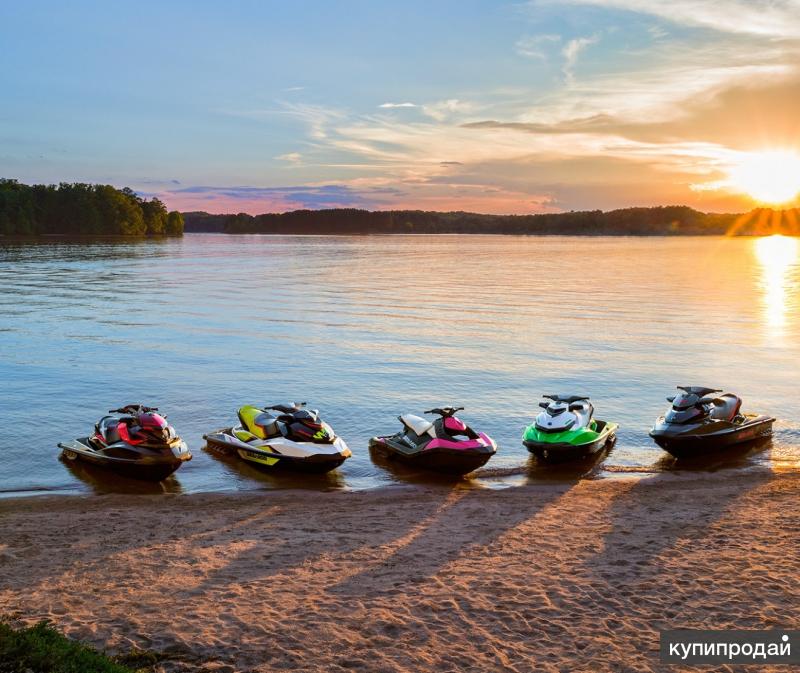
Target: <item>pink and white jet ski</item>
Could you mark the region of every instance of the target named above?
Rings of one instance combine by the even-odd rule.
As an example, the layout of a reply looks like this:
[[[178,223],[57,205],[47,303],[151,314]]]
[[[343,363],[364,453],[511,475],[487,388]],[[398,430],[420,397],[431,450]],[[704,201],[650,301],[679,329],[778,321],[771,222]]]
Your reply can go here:
[[[370,449],[382,456],[422,468],[449,474],[462,475],[471,472],[484,465],[496,452],[496,442],[485,434],[476,432],[453,414],[464,408],[445,407],[428,410],[424,414],[435,414],[440,417],[432,422],[419,416],[407,414],[398,417],[403,426],[401,431],[391,436],[373,437],[369,442]]]

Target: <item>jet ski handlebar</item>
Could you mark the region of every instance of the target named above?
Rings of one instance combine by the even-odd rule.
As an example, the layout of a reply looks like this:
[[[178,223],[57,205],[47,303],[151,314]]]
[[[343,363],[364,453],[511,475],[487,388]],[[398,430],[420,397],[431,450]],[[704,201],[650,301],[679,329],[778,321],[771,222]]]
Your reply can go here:
[[[712,405],[725,402],[721,400],[714,394],[724,392],[720,389],[715,389],[699,386],[677,386],[678,390],[683,391],[684,395],[693,396],[697,398],[692,405],[698,408],[701,408],[707,405]],[[667,396],[667,401],[674,405],[675,401],[680,395]],[[691,400],[691,397],[680,400],[681,404]]]
[[[677,389],[685,392],[691,394],[695,394],[701,397],[714,393],[724,392],[720,389],[713,389],[700,386],[677,386]]]
[[[449,417],[454,415],[458,411],[464,410],[464,407],[445,407],[443,408],[434,408],[430,410],[425,411],[424,413],[429,414],[437,414],[443,417]]]
[[[584,401],[588,401],[590,398],[584,395],[571,395],[551,394],[543,395],[544,398],[551,400],[555,402],[561,402],[571,404],[578,402]]]
[[[118,409],[113,409],[109,410],[109,413],[121,413],[125,414],[140,413],[146,413],[151,412],[158,411],[158,408],[153,407],[149,407],[139,404],[131,404]]]
[[[543,409],[548,409],[554,402],[557,404],[562,403],[566,403],[566,400],[562,399],[558,396],[544,396],[552,401],[541,401],[538,406]],[[588,398],[582,398],[568,404],[568,410],[572,412],[580,410],[584,408],[583,401],[588,400]]]
[[[267,405],[261,408],[264,411],[268,411],[273,410],[284,411],[288,409],[291,409],[295,411],[299,410],[303,408],[307,405],[306,401],[302,402],[292,402],[288,404],[283,404]]]

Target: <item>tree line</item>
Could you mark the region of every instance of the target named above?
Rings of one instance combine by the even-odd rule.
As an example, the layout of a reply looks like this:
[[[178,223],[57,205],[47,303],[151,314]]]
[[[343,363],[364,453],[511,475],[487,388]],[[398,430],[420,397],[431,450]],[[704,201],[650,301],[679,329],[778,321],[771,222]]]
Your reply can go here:
[[[0,179],[0,235],[32,235],[55,234],[137,236],[180,236],[184,232],[198,232],[286,234],[415,234],[644,235],[717,235],[726,234],[755,235],[778,232],[795,234],[800,218],[800,210],[776,211],[761,208],[746,215],[705,213],[683,206],[633,207],[604,212],[599,210],[523,215],[492,215],[464,212],[444,212],[413,210],[370,211],[352,208],[308,210],[252,215],[244,213],[218,215],[201,212],[169,212],[159,198],[143,199],[129,188],[117,189],[112,186],[62,182],[58,185],[26,185],[10,179]]]
[[[573,235],[719,235],[733,233],[744,235],[771,233],[765,229],[774,226],[774,218],[763,215],[774,211],[755,211],[749,215],[704,213],[685,206],[661,206],[657,207],[633,207],[604,212],[599,210],[525,215],[491,215],[462,212],[443,212],[410,210],[374,211],[355,209],[302,210],[253,216],[248,214],[215,215],[203,212],[185,212],[186,231],[195,232],[286,234],[520,234],[539,235],[550,234]],[[784,217],[782,222],[800,222],[800,211],[786,211],[794,217]]]
[[[26,185],[10,179],[0,179],[0,235],[43,235],[52,234],[142,236],[182,236],[184,228],[184,219],[179,211],[168,212],[163,202],[156,198],[144,199],[128,188],[117,189],[109,185],[96,185],[81,183],[61,183],[57,185]]]

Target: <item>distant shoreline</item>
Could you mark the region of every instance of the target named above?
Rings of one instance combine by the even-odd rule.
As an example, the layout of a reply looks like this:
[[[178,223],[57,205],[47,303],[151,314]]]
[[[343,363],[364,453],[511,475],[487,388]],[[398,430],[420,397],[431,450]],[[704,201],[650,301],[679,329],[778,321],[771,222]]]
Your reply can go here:
[[[463,212],[447,212],[408,210],[392,211],[371,211],[356,209],[301,210],[282,213],[270,213],[254,216],[247,214],[211,214],[203,212],[183,212],[185,233],[323,235],[424,234],[542,235],[593,236],[710,236],[717,235],[756,236],[777,233],[798,234],[796,223],[800,220],[800,210],[782,211],[759,209],[746,213],[704,213],[685,206],[657,206],[619,209],[605,212],[599,210],[525,215],[492,215]]]
[[[629,233],[587,232],[579,233],[539,232],[530,233],[472,232],[463,233],[457,232],[405,232],[390,233],[376,232],[344,233],[335,232],[299,233],[246,232],[236,233],[213,231],[186,231],[183,236],[202,235],[225,236],[301,237],[333,237],[340,238],[373,237],[426,237],[463,236],[493,236],[557,238],[633,238],[668,239],[685,238],[760,238],[774,234],[774,232],[738,234],[732,235],[716,232],[676,234],[652,233],[633,234]],[[19,236],[0,234],[0,243],[89,243],[93,242],[124,243],[139,242],[143,243],[156,241],[165,242],[180,240],[174,237],[162,236],[151,236],[147,237],[133,236],[49,234]],[[785,232],[780,235],[800,236],[800,232],[796,234]]]
[[[774,234],[800,235],[800,209],[778,210],[763,208],[744,213],[705,213],[686,206],[633,207],[608,211],[576,211],[522,215],[493,215],[459,211],[447,212],[413,210],[375,211],[347,208],[269,213],[253,216],[245,213],[231,214],[211,214],[204,212],[168,213],[160,202],[137,201],[126,191],[113,191],[112,196],[127,202],[132,209],[157,210],[157,226],[149,222],[133,228],[101,225],[103,219],[98,211],[72,211],[69,226],[60,229],[53,224],[34,226],[28,221],[0,228],[0,241],[159,240],[184,233],[339,236],[390,235],[477,235],[667,237],[690,236],[762,236]],[[27,187],[7,180],[4,185],[25,194]],[[175,225],[169,231],[162,224],[174,215]],[[88,185],[61,186],[63,192],[72,187],[80,192]],[[57,209],[47,216],[52,220],[59,213]],[[85,225],[86,218],[92,222],[91,226]]]

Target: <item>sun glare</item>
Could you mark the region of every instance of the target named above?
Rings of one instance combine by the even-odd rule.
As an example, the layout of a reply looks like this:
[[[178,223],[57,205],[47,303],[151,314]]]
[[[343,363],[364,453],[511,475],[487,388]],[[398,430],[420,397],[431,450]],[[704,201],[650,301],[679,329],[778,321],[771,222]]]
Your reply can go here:
[[[798,242],[796,238],[779,235],[774,235],[755,239],[755,251],[756,257],[762,269],[762,288],[766,322],[770,327],[777,328],[783,327],[786,321],[791,287],[790,281],[792,269],[798,262]]]
[[[784,204],[794,200],[800,192],[800,155],[790,151],[767,151],[746,154],[729,170],[729,180],[732,187],[745,193],[758,202],[777,205]]]

